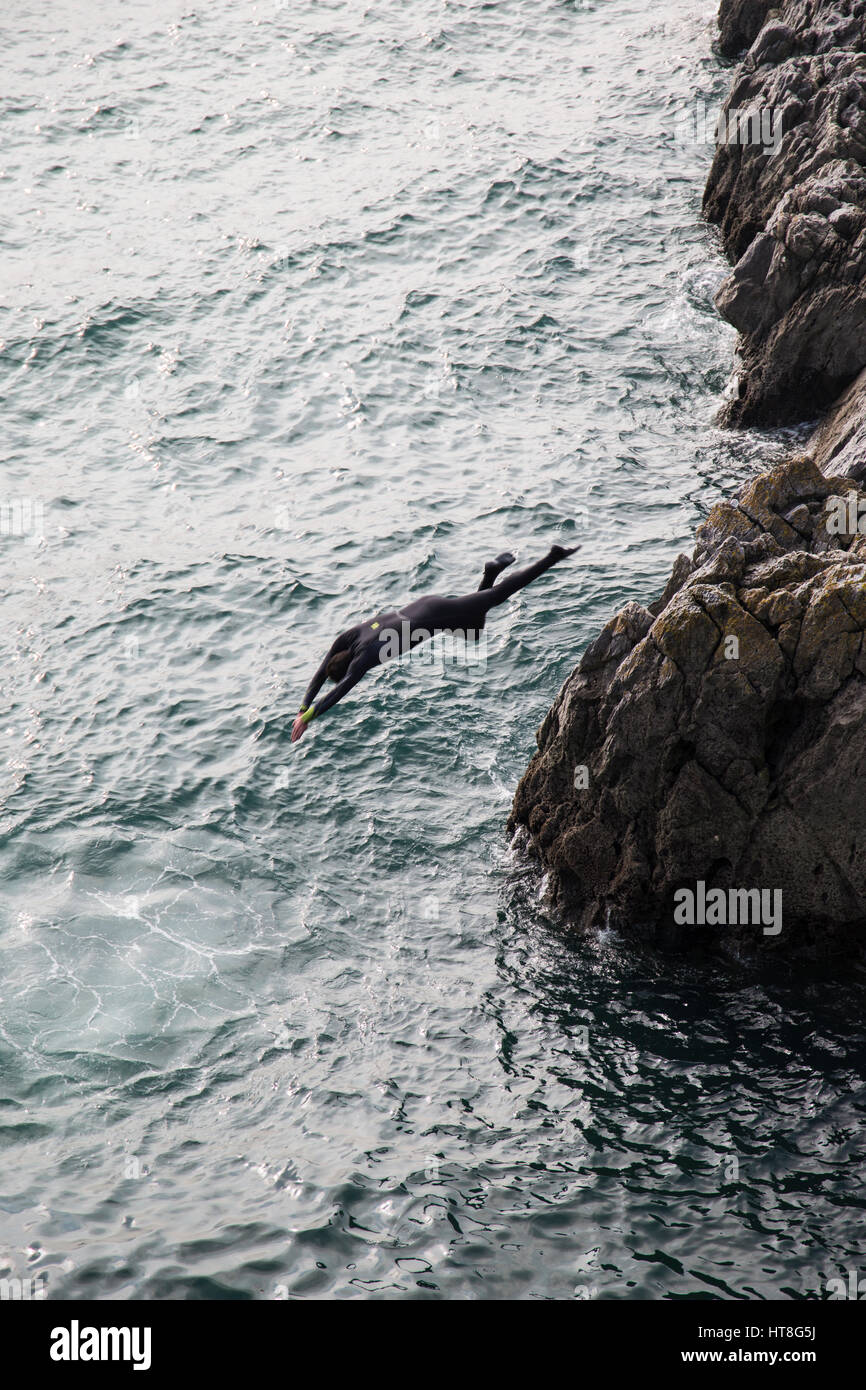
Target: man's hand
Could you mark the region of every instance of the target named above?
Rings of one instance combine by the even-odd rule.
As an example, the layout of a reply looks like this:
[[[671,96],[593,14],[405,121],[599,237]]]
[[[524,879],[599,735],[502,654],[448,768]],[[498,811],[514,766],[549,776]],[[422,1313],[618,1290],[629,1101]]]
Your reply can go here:
[[[307,728],[307,724],[303,716],[303,711],[296,716],[292,729],[291,736],[291,742],[293,743],[299,740],[303,735]]]

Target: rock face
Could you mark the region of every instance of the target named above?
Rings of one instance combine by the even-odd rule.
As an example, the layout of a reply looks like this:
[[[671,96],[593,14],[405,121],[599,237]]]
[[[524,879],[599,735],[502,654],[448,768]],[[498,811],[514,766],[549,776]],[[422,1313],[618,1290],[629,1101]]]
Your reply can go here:
[[[793,0],[774,9],[764,0],[721,0],[720,47],[728,55],[749,46],[726,106],[726,139],[717,148],[705,197],[706,214],[718,223],[734,269],[716,297],[720,310],[742,333],[740,389],[725,411],[727,423],[790,423],[814,416],[843,392],[810,441],[809,452],[752,481],[733,502],[720,502],[698,530],[693,556],[679,555],[663,595],[649,606],[629,602],[586,651],[537,733],[538,748],[516,792],[509,827],[546,868],[552,901],[576,931],[612,924],[662,945],[720,944],[814,957],[866,945],[866,219],[866,0]],[[758,112],[757,141],[742,138],[742,112]]]
[[[721,930],[727,939],[782,951],[825,951],[861,938],[866,921],[866,494],[849,478],[824,476],[812,460],[803,457],[754,480],[734,503],[718,504],[698,532],[693,557],[680,556],[663,596],[647,608],[631,602],[610,622],[582,658],[538,732],[538,750],[517,790],[509,828],[524,827],[529,847],[548,869],[553,901],[577,929],[615,924],[665,945],[703,944]],[[779,930],[769,916],[741,913],[739,921],[702,926],[682,921],[684,892],[709,895],[718,888],[772,893],[781,889]],[[864,535],[858,531],[858,506],[862,506]]]
[[[720,226],[725,251],[735,265],[716,298],[719,310],[743,335],[737,393],[722,413],[725,424],[775,424],[816,417],[866,364],[866,0],[792,0],[778,8],[736,1],[722,4],[720,19],[724,51],[752,39],[728,98],[704,200],[705,215]]]
[[[823,471],[855,478],[860,481],[866,480],[866,370],[863,371],[838,401],[814,434],[810,442],[811,455]]]
[[[722,0],[719,12],[719,49],[724,56],[733,57],[750,46],[777,0]]]

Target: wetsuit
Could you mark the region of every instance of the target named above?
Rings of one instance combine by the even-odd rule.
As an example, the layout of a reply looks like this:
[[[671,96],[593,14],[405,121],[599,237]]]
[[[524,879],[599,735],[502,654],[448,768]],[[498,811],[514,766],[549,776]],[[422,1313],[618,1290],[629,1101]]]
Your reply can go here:
[[[386,611],[341,633],[335,640],[312,679],[300,707],[305,722],[319,716],[338,702],[375,666],[414,647],[438,632],[462,633],[468,640],[477,639],[490,609],[503,603],[515,593],[575,550],[554,545],[546,556],[498,583],[494,582],[503,569],[513,563],[514,557],[506,553],[486,565],[480,586],[476,592],[460,596],[428,595],[409,603],[399,610]],[[319,701],[316,697],[326,678],[328,664],[336,655],[349,653],[349,666],[341,680]]]

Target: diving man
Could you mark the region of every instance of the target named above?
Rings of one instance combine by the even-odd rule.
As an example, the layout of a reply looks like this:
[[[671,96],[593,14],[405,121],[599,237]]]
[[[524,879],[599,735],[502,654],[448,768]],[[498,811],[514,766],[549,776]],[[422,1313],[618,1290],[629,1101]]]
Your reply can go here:
[[[499,574],[514,562],[514,556],[507,552],[486,564],[478,591],[460,596],[427,595],[405,605],[402,609],[386,611],[341,633],[334,641],[311,681],[292,729],[291,742],[300,739],[312,718],[318,718],[346,695],[366,673],[382,662],[411,649],[438,632],[461,632],[467,639],[476,638],[485,625],[487,613],[579,548],[553,545],[547,555],[497,583]],[[335,686],[320,701],[316,698],[327,677]]]

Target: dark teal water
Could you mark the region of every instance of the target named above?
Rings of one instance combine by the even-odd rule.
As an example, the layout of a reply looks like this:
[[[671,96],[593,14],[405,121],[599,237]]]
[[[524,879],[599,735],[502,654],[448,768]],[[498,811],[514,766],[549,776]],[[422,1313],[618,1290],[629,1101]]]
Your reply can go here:
[[[545,1],[174,5],[150,0],[115,8],[23,5],[3,43],[0,204],[3,443],[3,774],[0,816],[0,1276],[43,1278],[50,1298],[782,1298],[815,1295],[862,1259],[860,1172],[864,1033],[859,985],[758,977],[745,964],[703,969],[642,958],[610,936],[573,951],[541,913],[538,882],[510,852],[502,830],[539,721],[587,642],[623,600],[654,597],[706,509],[781,445],[714,429],[734,344],[711,305],[724,266],[698,212],[710,150],[676,143],[675,110],[726,85],[710,50],[715,4]],[[288,731],[306,681],[335,630],[390,601],[475,587],[484,559],[509,546],[526,558],[575,535],[584,549],[495,616],[478,662],[415,659],[380,671],[291,748]]]

